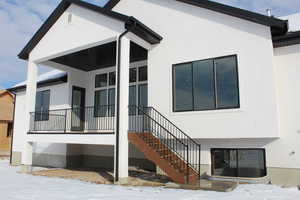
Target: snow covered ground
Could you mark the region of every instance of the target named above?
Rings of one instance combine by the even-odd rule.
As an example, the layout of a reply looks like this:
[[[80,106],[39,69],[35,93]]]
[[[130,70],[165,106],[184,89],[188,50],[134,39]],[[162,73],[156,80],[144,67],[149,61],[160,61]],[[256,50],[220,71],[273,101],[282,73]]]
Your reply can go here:
[[[275,186],[267,185],[243,185],[238,187],[235,191],[228,193],[224,193],[201,191],[178,190],[159,188],[125,187],[109,185],[100,185],[85,183],[74,180],[70,180],[42,177],[38,177],[17,173],[18,168],[8,166],[8,161],[0,161],[0,200],[78,200],[144,200],[296,200],[300,199],[300,192],[296,188],[284,189]]]

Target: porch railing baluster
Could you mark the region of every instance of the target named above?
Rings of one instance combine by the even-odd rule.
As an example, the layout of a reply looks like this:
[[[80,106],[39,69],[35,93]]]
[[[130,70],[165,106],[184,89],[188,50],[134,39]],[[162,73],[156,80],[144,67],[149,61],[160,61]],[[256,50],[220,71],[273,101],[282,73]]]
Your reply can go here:
[[[64,133],[66,134],[76,132],[74,133],[83,132],[91,132],[100,134],[105,132],[113,133],[114,129],[115,114],[113,110],[114,110],[115,105],[100,105],[102,106],[94,107],[73,108],[42,111],[30,112],[30,128],[29,132],[37,134],[42,133]]]

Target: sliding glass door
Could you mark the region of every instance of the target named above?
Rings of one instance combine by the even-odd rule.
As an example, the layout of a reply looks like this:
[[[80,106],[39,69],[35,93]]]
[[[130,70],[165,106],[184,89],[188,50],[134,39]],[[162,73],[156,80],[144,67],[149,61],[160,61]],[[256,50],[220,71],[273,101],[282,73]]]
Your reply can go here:
[[[212,175],[218,176],[237,177],[242,177],[255,178],[262,177],[266,176],[265,149],[211,149],[212,161]]]
[[[237,153],[235,150],[212,150],[212,159],[213,171],[213,175],[224,176],[237,177]]]

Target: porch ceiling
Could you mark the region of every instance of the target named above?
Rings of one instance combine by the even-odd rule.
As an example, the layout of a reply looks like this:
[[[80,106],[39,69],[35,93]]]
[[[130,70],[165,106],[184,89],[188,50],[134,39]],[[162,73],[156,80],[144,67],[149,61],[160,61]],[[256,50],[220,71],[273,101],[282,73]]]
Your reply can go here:
[[[116,42],[111,42],[106,44],[105,44],[91,48],[80,51],[70,54],[52,59],[51,61],[57,63],[61,64],[84,71],[91,71],[108,67],[115,66],[116,64]],[[138,61],[147,60],[147,50],[131,41],[130,50],[130,62],[134,62]]]

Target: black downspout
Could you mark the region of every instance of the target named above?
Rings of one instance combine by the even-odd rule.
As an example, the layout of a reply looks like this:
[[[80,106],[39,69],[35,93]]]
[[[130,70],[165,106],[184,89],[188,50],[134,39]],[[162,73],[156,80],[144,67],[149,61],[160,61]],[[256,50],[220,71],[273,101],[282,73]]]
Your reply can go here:
[[[128,33],[129,31],[127,30],[119,36],[118,41],[118,55],[117,74],[117,103],[116,122],[116,146],[115,150],[116,149],[115,172],[115,182],[118,182],[119,180],[119,131],[120,121],[119,123],[120,117],[120,107],[119,109],[120,101],[120,76],[121,58],[121,41],[122,37]]]
[[[15,122],[15,116],[16,100],[16,95],[17,94],[13,93],[14,97],[14,101],[13,104],[14,102],[13,117],[13,122],[12,131],[11,140],[10,155],[10,165],[12,165],[12,161],[13,147],[14,130]]]

